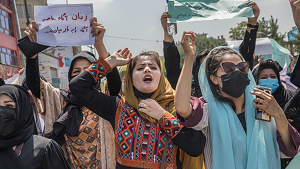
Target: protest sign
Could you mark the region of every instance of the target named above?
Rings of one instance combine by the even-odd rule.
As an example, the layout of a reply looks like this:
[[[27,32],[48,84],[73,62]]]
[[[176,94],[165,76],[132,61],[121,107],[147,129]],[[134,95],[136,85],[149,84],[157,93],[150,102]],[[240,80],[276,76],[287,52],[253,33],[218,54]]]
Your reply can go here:
[[[264,58],[264,60],[273,59],[271,60],[276,61],[281,65],[279,66],[284,67],[285,62],[288,66],[289,65],[291,60],[290,59],[289,54],[291,54],[289,50],[283,47],[279,44],[273,39],[270,38],[271,44],[272,44],[273,54],[266,55],[262,55],[261,58]]]
[[[256,38],[255,54],[256,56],[261,55],[273,54],[273,51],[271,41],[270,42],[269,38],[258,38],[257,40]],[[226,41],[228,45],[228,46],[233,48],[237,51],[239,51],[239,48],[240,44],[244,41],[240,40],[236,40],[238,41]]]
[[[191,0],[168,0],[168,13],[173,17],[168,19],[171,22],[183,21],[186,22],[206,20],[225,19],[236,17],[254,17],[252,7],[246,7],[247,0],[197,0],[199,1]]]
[[[5,81],[6,84],[11,84],[22,85],[22,83],[26,76],[26,71],[25,69],[22,75],[18,74],[20,73],[14,75],[14,76],[10,78]]]
[[[37,33],[37,43],[49,46],[75,46],[90,45],[94,43],[94,37],[92,37],[91,31],[90,22],[93,16],[93,4],[74,4],[72,5],[64,5],[42,6],[35,6],[34,9],[35,18],[39,28],[39,30]]]

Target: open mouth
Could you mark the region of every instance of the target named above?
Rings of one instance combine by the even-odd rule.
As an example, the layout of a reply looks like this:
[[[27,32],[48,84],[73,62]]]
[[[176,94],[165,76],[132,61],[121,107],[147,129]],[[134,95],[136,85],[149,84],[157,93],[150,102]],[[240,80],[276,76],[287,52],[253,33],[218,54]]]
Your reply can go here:
[[[151,75],[148,75],[144,76],[144,77],[143,81],[146,82],[151,82],[152,80],[152,76]]]

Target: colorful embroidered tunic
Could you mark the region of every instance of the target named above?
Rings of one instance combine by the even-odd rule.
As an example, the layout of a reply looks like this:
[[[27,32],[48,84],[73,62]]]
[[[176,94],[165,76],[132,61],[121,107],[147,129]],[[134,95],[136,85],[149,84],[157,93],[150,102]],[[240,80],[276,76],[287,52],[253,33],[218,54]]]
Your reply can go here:
[[[81,106],[81,110],[83,115],[81,123],[78,131],[78,135],[73,137],[69,136],[67,133],[63,135],[66,150],[65,154],[71,167],[74,168],[114,168],[115,164],[113,144],[113,137],[101,137],[104,135],[112,134],[113,130],[108,122],[104,120],[95,113],[83,106]],[[38,68],[38,58],[34,59],[27,59],[27,73],[31,74],[30,78],[27,79],[28,85],[31,89],[32,93],[41,99],[44,110],[43,118],[45,119],[46,129],[46,134],[52,131],[53,123],[57,121],[59,117],[61,112],[66,105],[67,100],[60,89],[54,88],[51,84],[44,81],[40,79]],[[105,142],[106,139],[109,142]],[[116,89],[118,93],[119,90]]]
[[[162,156],[165,144],[166,137],[170,138],[168,146],[165,164],[165,168],[181,168],[178,148],[180,148],[184,151],[193,156],[198,156],[202,154],[205,143],[205,138],[202,132],[186,128],[179,124],[176,117],[167,112],[163,116],[159,121],[159,124],[155,124],[141,117],[135,109],[126,102],[125,98],[110,96],[104,94],[96,91],[93,87],[98,79],[104,77],[106,73],[110,71],[110,67],[104,60],[100,58],[97,63],[92,64],[89,68],[70,83],[70,88],[75,97],[84,105],[91,110],[110,122],[115,129],[115,138],[117,154],[117,164],[116,168],[124,169],[133,168],[159,168],[162,160]]]

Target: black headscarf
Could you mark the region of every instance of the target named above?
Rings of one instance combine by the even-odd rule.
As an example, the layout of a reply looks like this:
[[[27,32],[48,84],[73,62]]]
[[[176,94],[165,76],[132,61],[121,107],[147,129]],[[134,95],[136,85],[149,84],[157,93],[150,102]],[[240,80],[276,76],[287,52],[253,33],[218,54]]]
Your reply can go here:
[[[91,64],[97,61],[94,54],[88,51],[83,51],[79,52],[77,55],[76,54],[73,58],[71,62],[70,67],[68,73],[68,75],[69,83],[73,77],[71,76],[75,62],[80,59],[83,58],[88,60]]]
[[[300,55],[299,53],[298,59],[296,63],[296,65],[293,72],[292,72],[290,81],[296,86],[299,88],[300,88],[300,58],[299,60]]]
[[[294,93],[294,92],[284,88],[280,79],[280,75],[279,73],[282,69],[282,68],[277,61],[269,60],[268,60],[261,62],[252,72],[254,77],[257,84],[259,83],[259,76],[262,70],[267,69],[273,69],[278,79],[279,86],[272,94],[282,109],[283,109],[286,103],[290,100]]]
[[[32,107],[30,101],[29,93],[23,88],[21,86],[15,85],[4,85],[0,87],[0,94],[4,94],[8,96],[14,101],[16,105],[16,109],[17,117],[16,126],[13,132],[9,135],[5,137],[0,137],[0,150],[3,148],[9,148],[20,144],[24,142],[32,136],[34,131],[34,120]]]
[[[192,83],[191,92],[191,96],[198,97],[198,98],[202,96],[202,95],[199,83],[198,76],[199,69],[201,65],[200,63],[200,59],[207,56],[209,54],[209,50],[206,49],[201,51],[195,56],[193,63],[192,74]]]
[[[1,77],[0,79],[0,86],[4,85],[5,83],[5,82]]]
[[[292,126],[296,128],[299,133],[300,131],[300,89],[298,88],[295,93],[293,97],[287,102],[285,106],[284,111],[286,115],[287,119],[290,119],[294,121],[292,122],[290,122]]]
[[[53,130],[49,133],[46,134],[46,137],[55,140],[58,144],[62,146],[64,143],[64,134],[66,133],[70,136],[78,136],[78,134],[79,128],[83,118],[82,109],[81,111],[82,103],[81,105],[69,90],[62,90],[61,88],[61,93],[64,97],[66,101],[66,104],[61,113],[59,118],[53,125]],[[97,61],[96,60],[95,55],[90,52],[86,51],[83,51],[74,56],[73,60],[71,61],[70,68],[68,74],[69,82],[73,78],[71,75],[75,62],[83,58],[83,59],[87,59],[91,64]]]

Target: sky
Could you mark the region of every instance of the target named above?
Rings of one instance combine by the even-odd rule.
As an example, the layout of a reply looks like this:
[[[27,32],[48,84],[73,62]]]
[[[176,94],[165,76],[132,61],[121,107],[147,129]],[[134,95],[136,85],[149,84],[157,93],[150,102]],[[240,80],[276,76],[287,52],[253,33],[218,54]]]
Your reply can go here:
[[[163,12],[166,11],[166,0],[86,0],[84,1],[80,0],[47,0],[48,4],[64,4],[68,1],[69,4],[93,3],[94,11],[94,15],[98,20],[106,29],[104,40],[104,44],[109,52],[112,53],[120,49],[128,47],[134,56],[144,51],[155,51],[162,55],[163,55],[163,30],[160,22],[160,18]],[[238,22],[247,21],[247,18],[231,18],[233,19],[205,21],[178,23],[178,34],[174,36],[174,41],[180,41],[184,30],[190,30],[199,33],[207,33],[208,35],[216,38],[222,35],[229,40],[229,32],[230,28],[236,27]],[[259,20],[263,17],[268,20],[272,14],[272,16],[278,19],[279,31],[282,32],[289,32],[295,24],[293,19],[290,5],[288,0],[257,0],[256,2],[260,8],[260,13]],[[83,46],[82,50],[91,50],[88,48]],[[127,39],[113,38],[112,36],[116,37],[129,38]],[[134,40],[130,40],[133,39],[143,39],[148,41]]]

